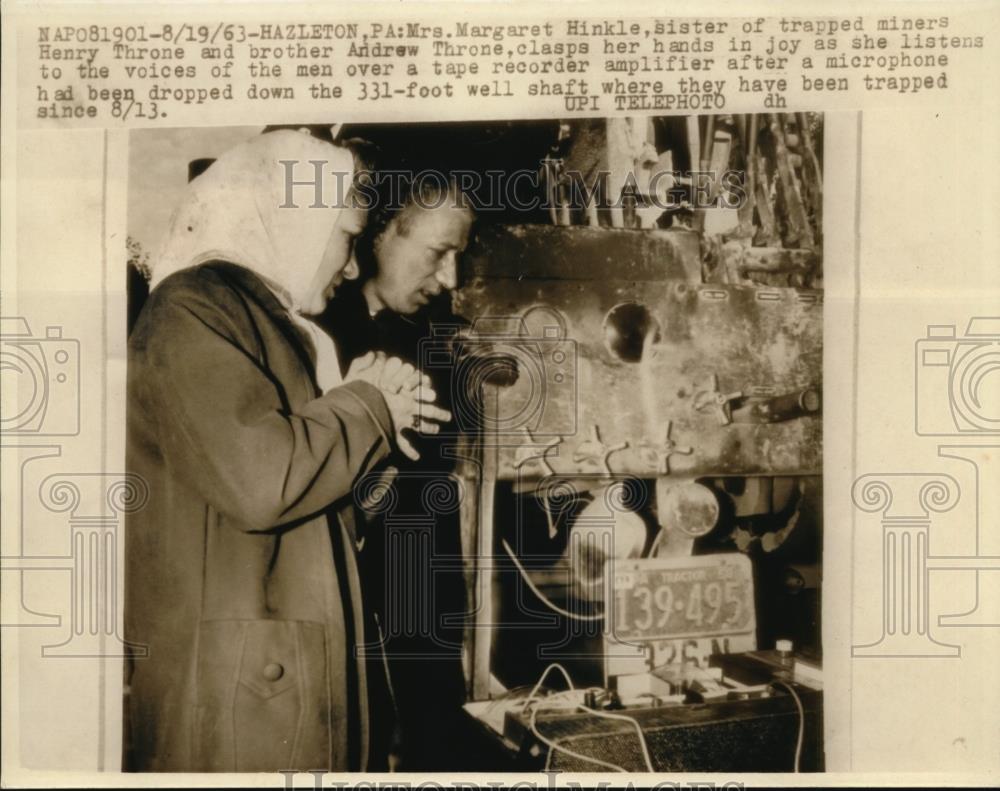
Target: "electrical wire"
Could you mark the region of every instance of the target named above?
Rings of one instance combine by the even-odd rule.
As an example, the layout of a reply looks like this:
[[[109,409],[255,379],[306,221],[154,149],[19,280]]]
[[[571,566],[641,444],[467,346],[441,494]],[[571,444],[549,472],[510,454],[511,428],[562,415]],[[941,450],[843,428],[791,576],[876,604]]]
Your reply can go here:
[[[576,758],[627,773],[624,768],[568,749],[545,737],[537,729],[537,714],[541,706],[535,705],[530,711],[529,728],[539,741],[551,748],[546,758],[546,769],[549,768],[553,750],[561,751]],[[634,717],[593,709],[577,701],[574,706],[599,718],[628,722],[635,726],[644,761],[649,772],[655,772],[648,746],[640,724]],[[570,689],[550,697],[554,699],[564,699],[568,692],[577,692],[571,678],[563,666],[558,663],[552,663],[545,669],[529,695],[522,710],[526,710],[532,702],[541,703],[542,699],[536,699],[535,695],[551,671],[556,670],[562,673]]]
[[[560,751],[577,758],[607,766],[626,773],[625,769],[573,751],[551,740],[545,738],[538,732],[536,719],[537,713],[542,707],[536,705],[532,710],[530,723],[532,732],[539,740],[549,746],[550,750],[546,758],[545,771],[550,768],[553,750]],[[637,720],[630,716],[596,710],[576,702],[574,708],[585,711],[599,718],[627,721],[636,726],[640,746],[647,769],[651,773],[656,771],[653,765],[645,737]]]
[[[603,718],[627,722],[635,726],[644,761],[649,772],[653,773],[656,771],[651,758],[646,740],[639,722],[633,717],[627,715],[592,709],[580,703],[578,707],[598,717]]]
[[[517,699],[520,692],[526,691],[531,689],[531,684],[514,687],[492,699],[486,708],[485,713],[492,711],[497,706],[502,703],[506,703]]]
[[[572,680],[565,668],[560,663],[552,663],[547,666],[529,694],[522,708],[522,712],[535,698],[536,693],[542,686],[546,678],[551,671],[555,669],[561,672],[568,685],[570,691],[576,690]]]
[[[557,613],[569,618],[582,621],[595,621],[603,619],[603,614],[586,615],[572,612],[561,607],[550,600],[535,584],[531,579],[527,571],[518,559],[506,539],[500,539],[505,551],[516,567],[525,583],[541,602]]]
[[[798,710],[799,718],[799,726],[795,753],[794,762],[794,773],[800,773],[800,763],[803,746],[805,725],[805,717],[804,708],[800,698],[796,691],[791,685],[779,680],[774,680],[771,685],[783,687],[789,691],[795,702]]]
[[[542,743],[550,748],[546,758],[545,771],[550,768],[553,751],[558,751],[580,760],[607,768],[620,773],[629,773],[626,769],[618,765],[595,758],[569,749],[543,736],[538,730],[536,719],[538,711],[537,706],[532,709],[529,720],[529,727],[534,736]]]
[[[535,737],[542,743],[549,747],[545,768],[549,768],[553,750],[561,751],[575,758],[611,769],[618,772],[627,773],[624,768],[568,749],[547,738],[540,733],[537,726],[537,714],[540,706],[536,706],[531,709],[529,717],[529,728]],[[554,670],[561,672],[570,689],[565,692],[575,692],[575,687],[569,674],[561,664],[553,663],[547,666],[533,688],[526,701],[522,710],[526,710],[532,702],[540,702],[541,698],[536,700],[535,695],[542,686],[549,673]],[[563,696],[565,693],[556,693]]]

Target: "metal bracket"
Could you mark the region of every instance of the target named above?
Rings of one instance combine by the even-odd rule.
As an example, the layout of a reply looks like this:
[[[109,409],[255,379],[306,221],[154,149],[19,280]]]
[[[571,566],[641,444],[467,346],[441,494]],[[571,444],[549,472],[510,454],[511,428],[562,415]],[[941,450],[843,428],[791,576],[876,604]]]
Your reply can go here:
[[[585,440],[578,445],[572,456],[574,463],[589,462],[599,466],[603,466],[606,474],[611,476],[612,472],[609,463],[609,458],[613,453],[628,447],[629,443],[625,441],[612,446],[606,445],[601,439],[598,425],[592,425],[590,438]]]
[[[531,445],[523,444],[515,451],[514,469],[519,470],[525,465],[536,464],[542,470],[543,476],[554,476],[555,472],[548,462],[546,457],[549,451],[562,442],[562,437],[556,437],[540,448],[527,428],[522,426],[522,430]],[[549,533],[550,540],[557,535],[557,526],[551,512],[548,495],[544,493],[542,497]]]
[[[732,423],[731,402],[744,396],[742,391],[736,391],[729,393],[720,393],[717,374],[710,375],[709,388],[695,394],[692,407],[697,411],[702,412],[710,408],[714,409],[721,425],[725,426]]]
[[[550,450],[562,442],[562,436],[556,437],[540,447],[527,427],[521,427],[529,444],[522,444],[516,449],[513,465],[515,469],[519,470],[526,465],[535,464],[539,466],[544,476],[555,475],[555,471],[548,462],[546,457]]]
[[[674,454],[689,455],[693,452],[693,448],[688,446],[681,446],[671,439],[672,421],[668,419],[663,425],[663,439],[661,445],[656,445],[644,440],[638,446],[641,459],[646,464],[655,468],[659,474],[664,475],[670,474],[670,466],[669,457]]]

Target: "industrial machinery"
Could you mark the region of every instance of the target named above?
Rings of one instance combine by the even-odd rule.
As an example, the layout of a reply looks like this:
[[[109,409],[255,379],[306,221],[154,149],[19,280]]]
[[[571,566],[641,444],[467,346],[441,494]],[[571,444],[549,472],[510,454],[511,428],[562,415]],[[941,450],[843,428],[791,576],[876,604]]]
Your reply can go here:
[[[470,618],[464,643],[470,710],[529,764],[532,750],[551,765],[592,771],[602,763],[637,770],[786,769],[822,766],[819,601],[822,434],[822,292],[814,289],[704,282],[699,234],[688,229],[642,231],[550,226],[486,227],[465,260],[466,278],[455,299],[456,312],[471,319],[470,325],[438,328],[424,361],[452,365],[463,485],[462,528]],[[786,742],[785,759],[763,760],[762,743]],[[783,656],[775,664],[765,650],[780,644]],[[618,752],[597,748],[619,742]]]

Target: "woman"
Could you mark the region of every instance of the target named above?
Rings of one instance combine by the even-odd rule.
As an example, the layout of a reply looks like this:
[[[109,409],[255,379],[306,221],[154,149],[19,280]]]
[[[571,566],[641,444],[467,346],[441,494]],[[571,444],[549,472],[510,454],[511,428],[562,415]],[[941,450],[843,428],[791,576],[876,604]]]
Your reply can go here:
[[[402,427],[431,432],[449,414],[427,402],[435,397],[412,367],[368,356],[350,369],[342,383],[334,344],[303,315],[321,312],[336,285],[352,273],[351,242],[363,227],[364,213],[343,206],[354,165],[349,152],[295,131],[265,134],[226,153],[190,184],[154,266],[153,288],[129,340],[127,467],[149,484],[149,501],[126,525],[126,637],[137,649],[129,664],[125,768],[137,771],[276,771],[282,769],[365,770],[370,752],[367,675],[353,648],[366,641],[354,549],[358,540],[349,497],[354,483],[398,446]],[[322,208],[316,208],[314,186],[297,187],[289,199],[285,160],[299,182],[322,161]]]

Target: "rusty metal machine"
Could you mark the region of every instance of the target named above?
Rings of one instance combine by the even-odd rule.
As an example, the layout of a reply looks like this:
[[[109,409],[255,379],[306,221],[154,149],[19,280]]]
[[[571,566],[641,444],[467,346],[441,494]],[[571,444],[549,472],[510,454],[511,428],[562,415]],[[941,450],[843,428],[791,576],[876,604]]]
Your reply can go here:
[[[726,692],[712,658],[727,652],[748,652],[788,632],[761,603],[766,591],[817,588],[822,456],[822,291],[704,282],[699,234],[687,229],[642,231],[550,226],[495,226],[485,229],[465,258],[466,278],[455,299],[456,313],[470,318],[471,325],[447,330],[428,347],[453,366],[465,396],[455,401],[456,418],[466,437],[459,467],[466,495],[461,507],[467,591],[472,614],[466,633],[465,656],[470,701],[484,701],[533,682],[551,661],[571,668],[570,676],[622,699],[660,701],[699,690],[703,701]],[[795,531],[812,534],[804,562],[757,563]],[[794,637],[818,645],[818,599],[812,599],[812,638]],[[512,718],[515,733],[529,731],[525,718]]]

